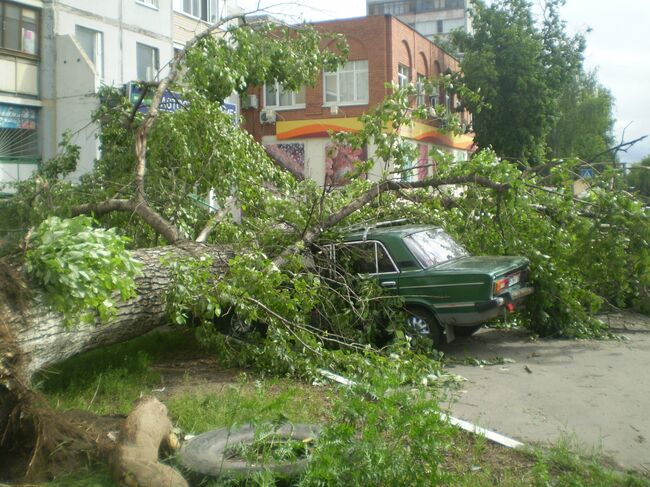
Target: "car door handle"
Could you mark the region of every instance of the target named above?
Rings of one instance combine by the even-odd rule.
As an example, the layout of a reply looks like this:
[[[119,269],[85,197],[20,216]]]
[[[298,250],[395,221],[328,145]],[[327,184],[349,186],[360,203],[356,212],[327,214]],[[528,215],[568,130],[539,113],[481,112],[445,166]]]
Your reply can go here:
[[[387,288],[392,288],[396,286],[396,281],[384,281],[380,283],[381,286]]]

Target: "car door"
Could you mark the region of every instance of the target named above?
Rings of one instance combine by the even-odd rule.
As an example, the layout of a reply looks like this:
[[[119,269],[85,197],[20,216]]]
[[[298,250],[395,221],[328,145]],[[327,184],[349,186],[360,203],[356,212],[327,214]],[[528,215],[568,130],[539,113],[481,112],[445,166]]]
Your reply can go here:
[[[363,276],[373,277],[377,279],[380,286],[392,293],[397,293],[398,289],[398,271],[391,257],[386,249],[381,242],[373,241],[358,241],[356,242],[348,242],[338,245],[336,249],[336,260],[338,265],[350,272]]]

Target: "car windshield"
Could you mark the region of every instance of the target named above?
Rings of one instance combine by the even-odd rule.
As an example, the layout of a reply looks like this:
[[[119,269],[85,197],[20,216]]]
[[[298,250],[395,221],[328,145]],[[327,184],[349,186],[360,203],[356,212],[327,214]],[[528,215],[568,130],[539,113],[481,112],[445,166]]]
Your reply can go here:
[[[403,238],[405,243],[419,262],[425,268],[435,266],[453,259],[469,255],[467,251],[442,230],[438,229],[419,231]]]

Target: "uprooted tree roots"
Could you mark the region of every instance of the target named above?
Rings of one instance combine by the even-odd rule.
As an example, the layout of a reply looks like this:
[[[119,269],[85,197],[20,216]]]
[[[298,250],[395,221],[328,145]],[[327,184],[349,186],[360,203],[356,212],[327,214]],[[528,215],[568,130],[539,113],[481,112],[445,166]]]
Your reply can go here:
[[[20,351],[15,342],[6,316],[0,313],[0,479],[35,479],[58,473],[50,470],[49,466],[68,466],[75,458],[92,456],[98,453],[101,443],[92,438],[90,428],[83,425],[83,421],[72,421],[65,415],[54,412],[40,395],[29,387],[21,365]],[[26,301],[27,287],[19,273],[12,267],[0,260],[0,298],[3,302],[5,310],[20,314],[24,311]]]
[[[154,399],[140,402],[133,413],[125,422],[123,417],[105,417],[86,412],[76,411],[61,413],[51,409],[43,396],[29,387],[28,378],[22,363],[20,349],[15,342],[6,313],[22,314],[25,310],[28,289],[21,275],[12,267],[0,260],[0,480],[41,481],[75,470],[80,466],[99,458],[106,458],[116,452],[113,471],[118,478],[118,472],[131,474],[123,478],[127,485],[158,485],[181,486],[187,485],[180,475],[169,467],[157,463],[158,446],[162,440],[167,440],[171,425],[164,405]],[[117,446],[108,433],[119,429],[124,422],[123,434]],[[151,479],[172,479],[166,482],[145,482],[145,476],[158,471],[162,474]]]

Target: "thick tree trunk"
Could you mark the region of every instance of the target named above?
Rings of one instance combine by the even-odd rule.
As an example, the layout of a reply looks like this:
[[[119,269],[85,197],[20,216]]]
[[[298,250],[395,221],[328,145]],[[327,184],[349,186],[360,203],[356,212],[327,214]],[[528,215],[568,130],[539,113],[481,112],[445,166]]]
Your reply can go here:
[[[22,313],[9,309],[9,303],[0,303],[0,319],[10,332],[19,355],[18,368],[24,375],[21,379],[26,380],[36,371],[65,359],[77,353],[105,345],[124,341],[143,334],[164,323],[165,317],[164,295],[170,283],[170,276],[167,267],[161,263],[161,258],[171,256],[181,257],[208,254],[214,258],[214,271],[217,276],[225,272],[230,253],[228,248],[189,243],[181,245],[138,250],[134,252],[135,257],[143,263],[143,276],[137,279],[137,297],[126,302],[118,303],[116,316],[106,323],[82,324],[69,328],[65,328],[61,315],[48,308],[41,295],[36,294]]]

